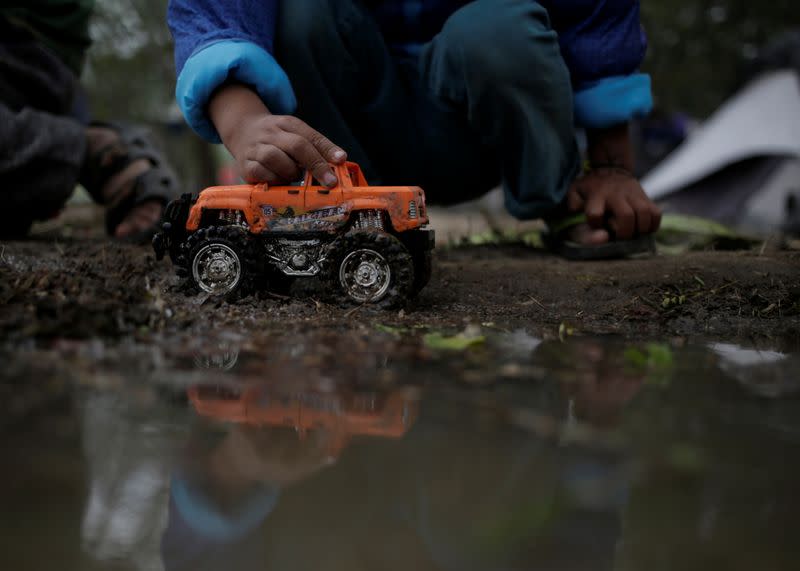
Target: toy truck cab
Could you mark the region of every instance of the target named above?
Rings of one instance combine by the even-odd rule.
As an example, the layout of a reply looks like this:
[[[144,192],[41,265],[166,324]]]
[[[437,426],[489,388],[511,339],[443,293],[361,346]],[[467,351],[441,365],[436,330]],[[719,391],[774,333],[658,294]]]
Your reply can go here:
[[[339,182],[333,189],[321,185],[308,173],[296,184],[272,186],[266,184],[208,187],[196,198],[186,195],[166,207],[163,230],[154,239],[154,247],[159,257],[168,251],[180,274],[187,276],[197,288],[210,294],[229,296],[247,291],[256,277],[271,277],[272,286],[294,278],[317,276],[352,302],[396,305],[403,299],[419,292],[430,278],[430,252],[433,247],[433,231],[426,228],[428,221],[424,192],[420,187],[406,186],[378,187],[368,185],[359,166],[351,161],[340,165],[332,165]]]

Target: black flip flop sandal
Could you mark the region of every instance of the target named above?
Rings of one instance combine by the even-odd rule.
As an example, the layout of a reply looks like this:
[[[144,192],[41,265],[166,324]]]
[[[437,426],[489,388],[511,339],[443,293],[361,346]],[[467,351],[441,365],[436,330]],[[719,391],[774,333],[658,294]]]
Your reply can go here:
[[[147,201],[156,200],[164,205],[181,194],[177,178],[164,157],[149,137],[144,129],[120,123],[93,122],[92,126],[108,128],[118,133],[118,139],[87,158],[80,176],[80,182],[98,204],[106,205],[106,232],[112,236],[118,225],[133,208]],[[104,197],[102,191],[105,185],[112,177],[139,159],[146,159],[152,167],[137,177],[132,185],[122,189],[114,196],[108,198]],[[126,238],[127,241],[145,242],[157,231],[157,223],[153,228]]]
[[[612,240],[604,244],[592,246],[582,245],[567,239],[568,232],[576,226],[587,222],[586,214],[577,214],[559,220],[548,222],[548,231],[542,235],[542,240],[547,249],[553,253],[566,259],[576,261],[620,259],[654,254],[656,250],[654,236],[650,235],[642,236],[627,240]]]

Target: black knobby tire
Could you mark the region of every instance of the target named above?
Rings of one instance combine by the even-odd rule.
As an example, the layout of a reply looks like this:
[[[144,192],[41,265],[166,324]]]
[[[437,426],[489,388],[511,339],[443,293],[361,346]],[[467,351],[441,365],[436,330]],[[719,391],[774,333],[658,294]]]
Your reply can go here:
[[[252,292],[254,279],[258,273],[255,263],[252,242],[246,229],[235,226],[213,226],[200,229],[190,235],[180,247],[179,262],[176,266],[178,275],[188,278],[188,282],[195,293],[206,292],[197,281],[193,274],[193,266],[195,258],[202,249],[213,244],[220,244],[226,246],[235,253],[239,264],[241,275],[234,288],[224,293],[214,294],[229,300],[237,299],[245,296]]]
[[[393,235],[377,230],[351,230],[333,242],[328,253],[323,279],[330,294],[334,295],[336,299],[348,305],[358,305],[367,304],[388,309],[402,306],[412,294],[414,285],[414,265],[412,257],[407,248]],[[388,288],[378,298],[358,299],[352,296],[340,278],[342,267],[350,255],[362,251],[376,252],[384,259],[390,269]]]
[[[430,281],[432,273],[432,253],[429,249],[421,252],[416,252],[413,256],[415,276],[414,284],[412,290],[412,295],[417,296],[421,291]]]

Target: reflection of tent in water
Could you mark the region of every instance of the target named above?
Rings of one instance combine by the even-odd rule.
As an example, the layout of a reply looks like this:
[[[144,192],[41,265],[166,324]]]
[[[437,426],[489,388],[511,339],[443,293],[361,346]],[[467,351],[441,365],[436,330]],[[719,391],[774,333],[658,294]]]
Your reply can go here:
[[[800,231],[800,76],[794,69],[766,73],[756,78],[724,105],[679,147],[644,178],[643,185],[650,197],[656,199],[669,211],[707,217],[748,230],[766,232],[782,228],[796,232]]]

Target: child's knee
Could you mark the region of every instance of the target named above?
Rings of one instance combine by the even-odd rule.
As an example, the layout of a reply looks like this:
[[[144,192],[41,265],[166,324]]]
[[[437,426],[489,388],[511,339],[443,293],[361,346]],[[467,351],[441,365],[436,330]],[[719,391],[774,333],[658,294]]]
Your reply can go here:
[[[569,73],[561,56],[556,32],[551,28],[547,11],[537,3],[530,0],[477,0],[456,11],[448,20],[436,41],[436,48],[447,65],[460,67],[463,76],[477,82],[522,87],[537,83],[537,87],[541,89],[542,77],[547,79],[546,84],[558,90],[570,87]]]

